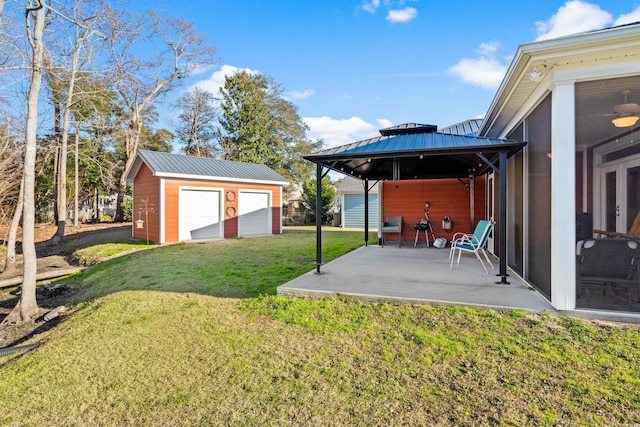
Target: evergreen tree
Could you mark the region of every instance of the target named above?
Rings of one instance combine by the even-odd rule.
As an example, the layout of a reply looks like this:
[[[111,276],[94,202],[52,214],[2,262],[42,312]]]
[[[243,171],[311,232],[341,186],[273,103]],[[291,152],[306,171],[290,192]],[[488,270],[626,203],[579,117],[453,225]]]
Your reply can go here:
[[[302,186],[303,196],[303,204],[306,211],[310,213],[310,216],[315,222],[316,208],[317,180],[315,176],[305,179]],[[335,189],[329,177],[325,176],[322,180],[321,185],[321,209],[323,221],[327,218],[329,212],[333,206],[336,193]]]
[[[225,85],[220,90],[222,97],[221,108],[223,113],[219,119],[221,126],[219,140],[223,158],[227,159],[268,165],[292,182],[293,187],[311,173],[312,165],[304,160],[303,156],[310,153],[322,146],[322,141],[310,141],[306,134],[308,128],[299,116],[295,105],[282,96],[282,88],[271,79],[261,74],[251,74],[243,70],[226,78]]]

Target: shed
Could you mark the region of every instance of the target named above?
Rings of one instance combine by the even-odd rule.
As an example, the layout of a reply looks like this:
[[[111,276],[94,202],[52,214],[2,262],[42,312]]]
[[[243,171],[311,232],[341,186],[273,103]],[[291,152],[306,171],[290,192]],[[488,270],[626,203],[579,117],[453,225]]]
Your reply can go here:
[[[337,203],[340,207],[340,223],[343,228],[364,228],[365,196],[364,182],[358,179],[351,177],[346,177],[336,184],[337,189],[336,194]],[[369,207],[368,211],[369,219],[368,223],[370,229],[377,230],[380,220],[380,216],[378,198],[378,183],[373,185],[368,193],[369,200],[368,201]]]
[[[132,236],[160,243],[170,243],[195,240],[277,234],[282,233],[282,189],[289,181],[266,165],[188,156],[144,150],[139,150],[126,175],[126,180],[133,183],[133,221]]]

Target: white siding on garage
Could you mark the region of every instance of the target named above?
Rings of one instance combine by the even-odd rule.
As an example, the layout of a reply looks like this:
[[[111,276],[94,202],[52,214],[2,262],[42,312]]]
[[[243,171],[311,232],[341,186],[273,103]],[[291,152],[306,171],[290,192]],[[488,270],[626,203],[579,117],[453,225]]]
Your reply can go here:
[[[365,212],[364,194],[344,194],[343,207],[344,215],[343,228],[364,228],[364,210]],[[373,230],[377,230],[378,226],[378,194],[369,194],[369,229]]]
[[[222,237],[221,210],[221,191],[208,189],[199,189],[181,188],[179,194],[179,241],[185,241],[189,240],[219,238]]]
[[[238,236],[262,235],[271,233],[271,217],[270,213],[271,201],[271,193],[267,192],[256,192],[240,191],[238,198]]]

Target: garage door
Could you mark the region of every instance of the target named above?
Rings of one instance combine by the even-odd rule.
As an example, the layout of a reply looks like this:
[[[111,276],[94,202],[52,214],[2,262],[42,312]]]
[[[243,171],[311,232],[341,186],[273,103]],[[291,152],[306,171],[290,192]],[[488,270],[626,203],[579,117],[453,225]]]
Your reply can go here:
[[[190,189],[181,189],[179,197],[179,240],[184,241],[189,240],[219,238],[222,237],[222,228],[220,216],[220,209],[221,191]]]
[[[270,212],[270,194],[257,192],[239,192],[238,215],[238,236],[262,235],[271,233],[270,221],[271,217]]]

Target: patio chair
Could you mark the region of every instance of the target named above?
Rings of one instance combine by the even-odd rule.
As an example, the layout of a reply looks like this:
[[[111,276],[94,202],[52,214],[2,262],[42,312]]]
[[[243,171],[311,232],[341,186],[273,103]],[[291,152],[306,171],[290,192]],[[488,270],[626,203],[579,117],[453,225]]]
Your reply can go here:
[[[640,296],[640,264],[637,259],[640,255],[640,243],[634,239],[616,238],[607,238],[603,239],[589,239],[576,243],[576,270],[577,278],[576,282],[580,290],[585,292],[588,306],[591,306],[590,288],[601,289],[603,297],[609,289],[616,295],[620,292],[626,293],[629,310],[632,310],[631,286],[636,286]]]
[[[399,233],[399,246],[402,247],[402,232],[403,216],[388,216],[385,221],[382,228],[382,247],[384,247],[386,240],[386,233]]]
[[[482,252],[487,262],[488,262],[492,269],[494,268],[484,248],[495,222],[486,220],[482,220],[478,222],[473,234],[455,233],[451,242],[451,247],[449,256],[451,260],[450,269],[452,269],[456,250],[458,251],[458,256],[457,265],[459,265],[461,254],[463,252],[470,252],[474,253],[481,263],[481,264],[488,275],[488,271],[483,261],[478,252]]]

